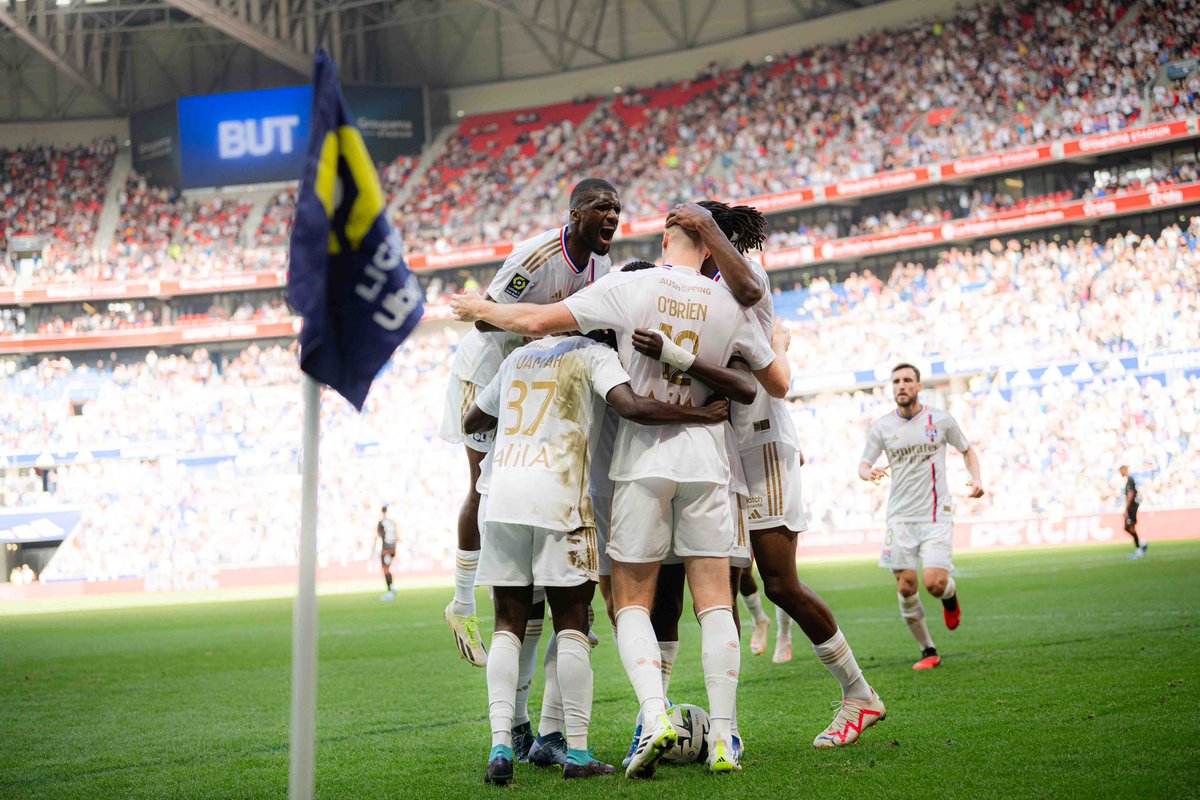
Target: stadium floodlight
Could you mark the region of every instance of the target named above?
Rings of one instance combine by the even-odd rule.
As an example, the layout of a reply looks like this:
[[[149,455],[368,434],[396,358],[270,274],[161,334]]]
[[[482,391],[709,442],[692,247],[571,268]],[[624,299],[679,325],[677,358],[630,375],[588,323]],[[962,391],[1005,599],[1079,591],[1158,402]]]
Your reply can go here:
[[[73,0],[56,0],[55,3],[56,6],[61,7],[69,6]]]

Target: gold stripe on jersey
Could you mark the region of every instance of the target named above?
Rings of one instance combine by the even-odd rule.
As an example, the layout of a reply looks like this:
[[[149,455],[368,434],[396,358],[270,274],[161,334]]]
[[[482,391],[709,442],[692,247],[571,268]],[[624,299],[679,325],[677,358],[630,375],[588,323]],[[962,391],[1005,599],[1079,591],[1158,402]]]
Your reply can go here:
[[[561,245],[560,240],[556,239],[536,249],[523,261],[521,266],[525,268],[530,273],[534,272],[546,263],[555,253]]]

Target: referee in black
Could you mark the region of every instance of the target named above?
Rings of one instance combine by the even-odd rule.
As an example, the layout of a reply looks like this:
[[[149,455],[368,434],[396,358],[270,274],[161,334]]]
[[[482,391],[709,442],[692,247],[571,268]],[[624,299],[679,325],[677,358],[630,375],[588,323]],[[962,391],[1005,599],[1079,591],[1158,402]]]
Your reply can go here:
[[[1123,465],[1119,468],[1121,476],[1126,479],[1124,490],[1125,499],[1124,520],[1124,530],[1133,538],[1135,545],[1135,550],[1128,558],[1137,559],[1144,557],[1148,545],[1141,543],[1136,529],[1137,521],[1137,515],[1140,499],[1136,483],[1127,466]]]

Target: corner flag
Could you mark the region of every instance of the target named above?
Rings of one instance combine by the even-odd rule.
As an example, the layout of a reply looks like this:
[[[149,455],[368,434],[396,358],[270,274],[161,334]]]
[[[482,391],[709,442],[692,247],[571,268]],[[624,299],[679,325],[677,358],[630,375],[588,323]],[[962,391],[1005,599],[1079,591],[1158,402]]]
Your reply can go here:
[[[300,336],[302,371],[337,391],[361,411],[373,378],[421,320],[423,310],[422,291],[403,259],[403,244],[386,219],[386,201],[369,153],[343,99],[334,62],[323,49],[315,57],[313,104],[306,165],[297,199],[295,220],[291,237],[287,300],[305,319]]]
[[[421,289],[404,262],[401,240],[386,220],[384,195],[369,154],[342,98],[333,61],[323,50],[315,56],[313,106],[306,165],[301,183],[291,239],[287,294],[289,303],[305,318],[300,336],[303,404],[301,521],[298,589],[293,612],[292,689],[289,771],[289,800],[311,800],[314,793],[317,663],[316,544],[321,383],[332,387],[361,411],[374,377],[421,320],[423,309]]]

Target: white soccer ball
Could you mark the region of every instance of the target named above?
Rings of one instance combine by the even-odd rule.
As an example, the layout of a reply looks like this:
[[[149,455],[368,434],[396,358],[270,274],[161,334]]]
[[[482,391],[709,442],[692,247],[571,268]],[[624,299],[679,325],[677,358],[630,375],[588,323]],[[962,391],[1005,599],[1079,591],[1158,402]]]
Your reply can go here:
[[[707,752],[706,738],[710,728],[710,720],[706,711],[698,706],[686,704],[676,704],[669,711],[668,716],[678,735],[678,739],[674,747],[663,756],[665,762],[675,764],[695,763],[705,759]]]

